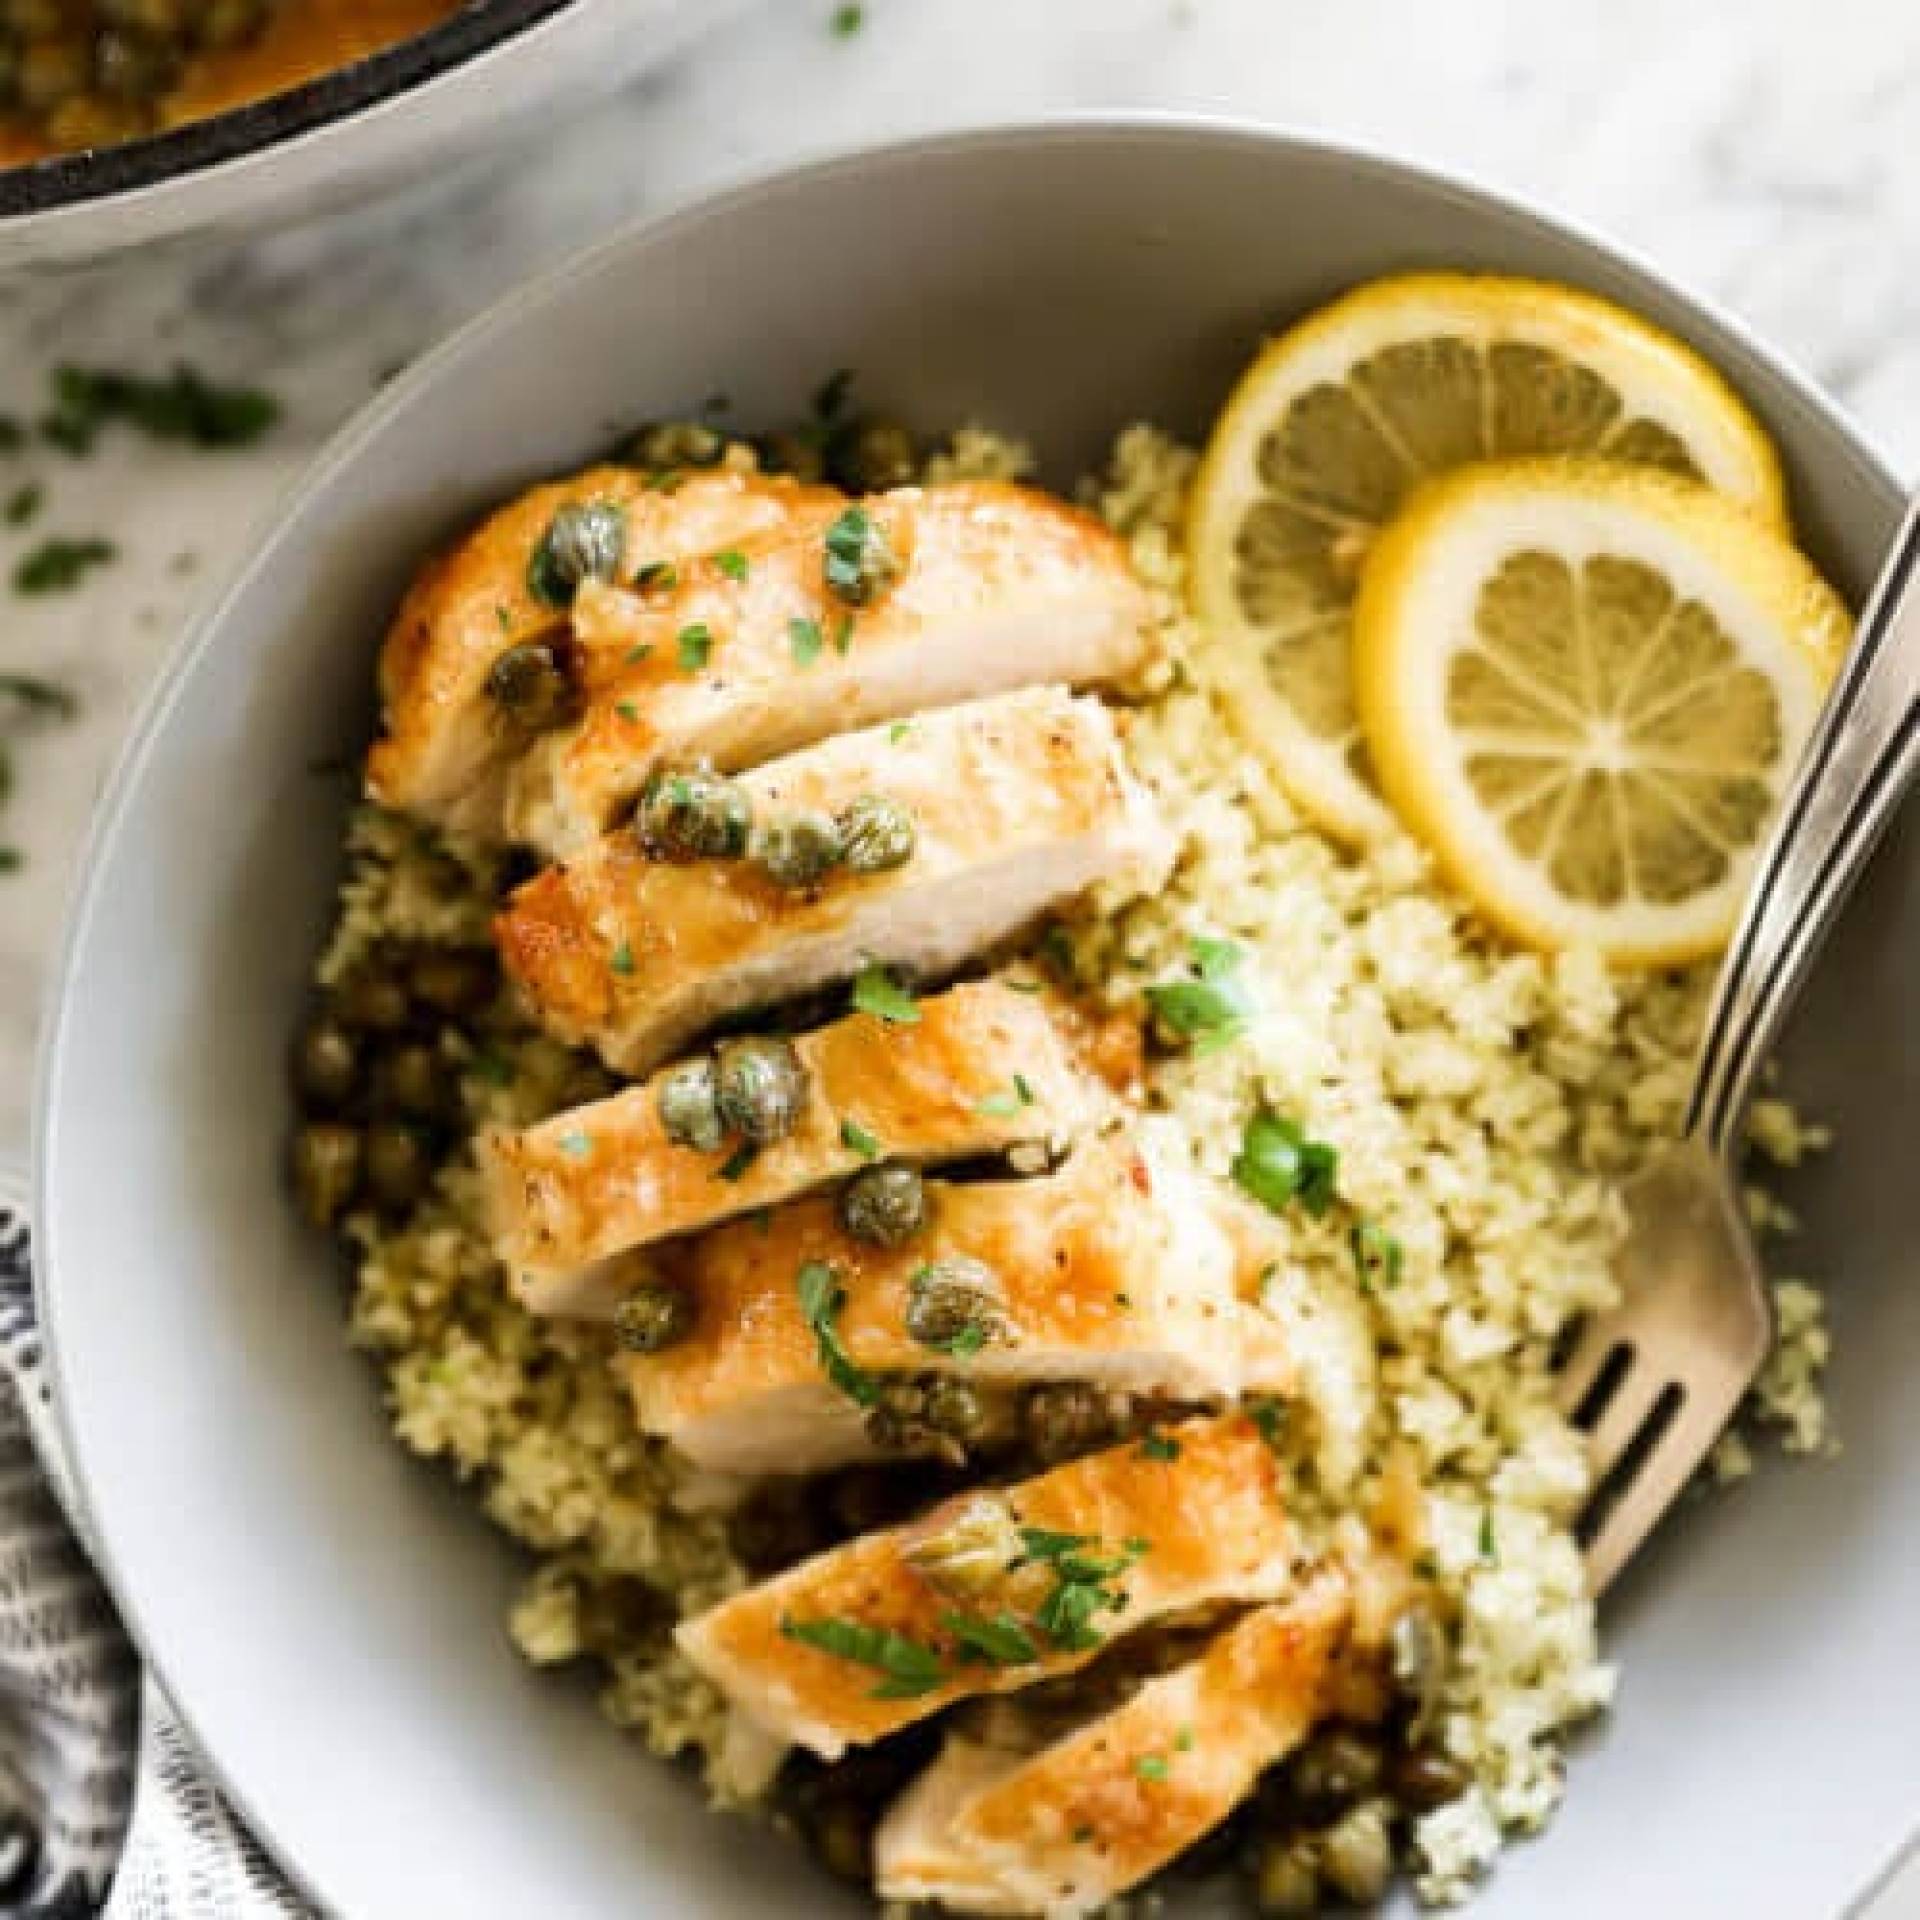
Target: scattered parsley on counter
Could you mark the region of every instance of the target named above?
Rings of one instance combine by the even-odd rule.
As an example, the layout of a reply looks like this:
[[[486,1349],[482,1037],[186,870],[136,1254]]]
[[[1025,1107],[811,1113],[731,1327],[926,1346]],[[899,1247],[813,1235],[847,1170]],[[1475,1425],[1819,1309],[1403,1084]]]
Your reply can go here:
[[[837,6],[830,17],[830,30],[835,39],[849,39],[857,35],[864,27],[866,18],[864,5],[848,3]]]
[[[78,701],[66,687],[27,673],[0,671],[0,810],[4,808],[13,786],[13,771],[9,748],[10,736],[22,725],[71,719],[78,711]],[[22,854],[12,845],[0,844],[0,876],[17,872],[24,863]]]
[[[16,593],[33,596],[73,590],[90,570],[114,560],[117,550],[111,542],[96,538],[54,538],[48,539],[21,557],[14,567],[12,581]]]
[[[44,501],[44,490],[39,484],[29,483],[17,488],[7,497],[3,514],[7,524],[14,527],[22,527],[30,523],[37,515]]]
[[[100,431],[112,422],[123,422],[155,439],[219,450],[255,444],[274,426],[280,415],[279,403],[262,389],[220,385],[183,362],[168,376],[157,378],[101,368],[62,366],[52,376],[53,404],[37,424],[42,439],[75,456],[89,454]]]

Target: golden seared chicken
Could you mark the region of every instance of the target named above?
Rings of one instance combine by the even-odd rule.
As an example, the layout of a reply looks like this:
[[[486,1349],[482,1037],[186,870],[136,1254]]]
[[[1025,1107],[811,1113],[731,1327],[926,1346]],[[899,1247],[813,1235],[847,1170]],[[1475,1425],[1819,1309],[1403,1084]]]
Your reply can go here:
[[[799,1077],[782,1134],[749,1153],[720,1115],[720,1075],[732,1069],[737,1048],[678,1063],[647,1082],[517,1131],[500,1129],[482,1138],[478,1151],[496,1247],[523,1303],[537,1312],[593,1315],[610,1311],[618,1299],[623,1267],[608,1256],[781,1202],[857,1172],[875,1159],[917,1165],[1003,1153],[1027,1143],[1065,1146],[1111,1104],[1105,1090],[1081,1065],[1050,1000],[987,980],[963,985],[919,1003],[917,1021],[897,1026],[862,1011],[794,1039],[786,1053]]]
[[[1153,880],[1170,857],[1165,828],[1123,765],[1111,715],[1098,700],[1043,687],[838,737],[731,781],[697,775],[663,777],[644,795],[636,821],[522,886],[495,922],[503,962],[537,1020],[565,1040],[591,1043],[617,1071],[643,1073],[716,1021],[887,964],[933,974],[949,970],[1101,880]]]
[[[827,1759],[888,1735],[966,1697],[1013,1690],[1085,1666],[1111,1639],[1196,1607],[1279,1598],[1296,1580],[1297,1533],[1281,1503],[1279,1464],[1251,1419],[1231,1414],[1167,1428],[1160,1446],[1132,1442],[1077,1460],[1010,1488],[961,1494],[905,1525],[869,1534],[799,1564],[682,1624],[676,1638],[686,1656],[748,1720]]]
[[[730,771],[786,754],[833,733],[1026,685],[1108,683],[1137,669],[1152,644],[1151,610],[1116,538],[1090,516],[1036,491],[1000,483],[967,483],[874,496],[855,508],[825,490],[796,491],[784,525],[695,563],[652,571],[653,590],[589,581],[573,606],[573,633],[585,710],[577,721],[540,737],[512,770],[506,798],[506,832],[558,858],[582,849],[625,812],[652,768],[701,756]]]
[[[946,1374],[989,1387],[1064,1380],[1188,1401],[1221,1401],[1245,1383],[1230,1249],[1210,1215],[1204,1183],[1188,1172],[1154,1164],[1128,1139],[1085,1144],[1062,1171],[1045,1177],[976,1183],[912,1182],[924,1227],[891,1246],[885,1186],[885,1169],[862,1177],[834,1197],[818,1197],[665,1251],[659,1275],[692,1299],[692,1331],[667,1349],[622,1361],[641,1423],[705,1467],[748,1474],[817,1473],[870,1455],[868,1406],[884,1403],[881,1376]],[[829,1337],[852,1369],[822,1370],[819,1297],[833,1300]],[[1266,1355],[1270,1392],[1291,1383],[1273,1355]],[[817,1298],[797,1282],[803,1271],[816,1276]]]
[[[670,493],[641,471],[605,465],[532,490],[494,514],[426,567],[408,592],[385,641],[378,669],[385,731],[368,756],[367,789],[374,800],[451,828],[494,838],[501,832],[505,769],[543,730],[564,722],[581,697],[569,616],[584,580],[630,580],[644,564],[676,565],[760,539],[839,500],[833,492],[781,479],[719,472],[693,475]]]
[[[1017,1699],[997,1713],[988,1738],[951,1734],[939,1757],[883,1817],[874,1841],[875,1891],[885,1901],[932,1901],[959,1912],[1075,1916],[1097,1909],[1141,1882],[1214,1829],[1252,1789],[1260,1774],[1299,1744],[1328,1707],[1331,1681],[1349,1629],[1351,1607],[1345,1577],[1333,1569],[1311,1576],[1293,1597],[1254,1609],[1215,1636],[1199,1656],[1139,1685],[1122,1703],[1056,1738],[1023,1714]]]

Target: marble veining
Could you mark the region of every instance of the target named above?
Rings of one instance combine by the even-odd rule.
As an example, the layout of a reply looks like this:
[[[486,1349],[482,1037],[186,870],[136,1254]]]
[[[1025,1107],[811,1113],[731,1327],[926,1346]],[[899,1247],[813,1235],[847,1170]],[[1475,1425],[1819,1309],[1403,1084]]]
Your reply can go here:
[[[32,1044],[62,906],[92,803],[132,713],[168,648],[217,589],[316,447],[392,370],[499,294],[627,219],[786,157],[909,130],[1060,110],[1149,106],[1278,120],[1457,167],[1591,222],[1728,305],[1851,406],[1904,471],[1920,460],[1920,178],[1906,162],[1920,86],[1920,16],[1876,1],[1587,0],[1546,8],[1511,0],[1286,0],[868,0],[864,29],[847,39],[830,31],[831,0],[765,0],[623,95],[395,200],[254,240],[0,281],[0,412],[31,413],[57,360],[163,368],[176,357],[275,390],[288,413],[264,445],[235,454],[184,453],[113,435],[84,463],[39,455],[0,462],[0,491],[40,479],[49,504],[27,536],[0,529],[0,567],[44,532],[108,533],[120,558],[75,594],[0,606],[0,665],[58,676],[80,695],[81,719],[24,743],[6,831],[27,865],[0,883],[0,1147],[24,1138]]]

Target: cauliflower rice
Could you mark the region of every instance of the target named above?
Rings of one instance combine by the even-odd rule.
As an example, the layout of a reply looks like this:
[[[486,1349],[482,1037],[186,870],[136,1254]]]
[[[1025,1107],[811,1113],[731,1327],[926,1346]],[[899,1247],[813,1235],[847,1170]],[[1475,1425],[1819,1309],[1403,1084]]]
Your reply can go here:
[[[1570,1525],[1588,1486],[1582,1444],[1553,1408],[1549,1356],[1571,1318],[1609,1301],[1611,1261],[1624,1229],[1620,1181],[1677,1120],[1708,975],[1612,975],[1590,955],[1520,952],[1489,933],[1438,885],[1410,839],[1348,855],[1300,820],[1241,744],[1195,668],[1204,651],[1184,613],[1177,527],[1194,456],[1152,429],[1131,428],[1090,496],[1159,596],[1170,639],[1166,660],[1126,716],[1130,757],[1184,840],[1175,880],[1152,900],[1094,901],[1065,927],[1075,983],[1113,1006],[1136,1005],[1143,986],[1181,973],[1195,935],[1235,940],[1254,1011],[1233,1046],[1158,1056],[1149,1067],[1150,1126],[1209,1173],[1226,1177],[1248,1112],[1263,1101],[1338,1150],[1339,1203],[1322,1218],[1286,1216],[1312,1437],[1299,1465],[1304,1503],[1362,1511],[1408,1469],[1427,1491],[1425,1572],[1457,1608],[1459,1642],[1438,1736],[1477,1784],[1414,1827],[1417,1888],[1436,1904],[1462,1897],[1508,1835],[1542,1827],[1562,1794],[1564,1737],[1612,1698]],[[511,1300],[481,1230],[477,1174],[464,1151],[438,1172],[429,1196],[400,1223],[356,1213],[346,1226],[358,1267],[351,1336],[382,1367],[394,1430],[413,1452],[446,1462],[535,1559],[510,1630],[533,1663],[599,1662],[604,1712],[659,1754],[695,1761],[715,1798],[738,1803],[763,1784],[715,1692],[672,1646],[670,1627],[749,1579],[728,1540],[728,1490],[637,1431],[602,1328],[534,1319]],[[444,845],[394,816],[364,807],[353,821],[339,921],[318,973],[331,985],[378,943],[481,941],[504,874],[497,856]],[[606,1089],[602,1072],[497,1006],[472,1026],[462,1092],[469,1123],[527,1122]],[[1827,1346],[1818,1292],[1798,1279],[1777,1283],[1781,1343],[1750,1404],[1796,1452],[1830,1446],[1818,1384]],[[928,475],[1017,474],[1027,464],[1016,442],[968,429]],[[1753,1142],[1767,1161],[1790,1165],[1823,1139],[1772,1098],[1754,1113]],[[1397,1272],[1360,1274],[1350,1235],[1362,1218],[1390,1232],[1404,1254]],[[1748,1442],[1730,1435],[1715,1460],[1723,1479],[1748,1469]],[[1756,1226],[1791,1227],[1778,1201],[1754,1189]]]

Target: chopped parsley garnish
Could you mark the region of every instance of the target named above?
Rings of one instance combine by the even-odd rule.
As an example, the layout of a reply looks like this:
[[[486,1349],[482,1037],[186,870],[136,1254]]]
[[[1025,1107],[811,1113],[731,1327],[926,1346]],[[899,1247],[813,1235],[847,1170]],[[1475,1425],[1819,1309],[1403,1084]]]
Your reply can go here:
[[[886,968],[871,962],[860,970],[853,983],[851,1001],[854,1008],[894,1025],[916,1024],[921,1018],[920,1009],[912,993],[896,981]]]
[[[1134,1770],[1138,1778],[1145,1782],[1157,1784],[1166,1782],[1169,1777],[1169,1763],[1165,1755],[1150,1754],[1140,1756],[1135,1760]]]
[[[633,701],[623,700],[616,702],[615,711],[622,720],[631,724],[637,724],[641,716],[637,706]]]
[[[824,1261],[804,1261],[797,1274],[796,1284],[803,1315],[814,1337],[819,1364],[831,1383],[859,1406],[871,1407],[878,1399],[878,1387],[873,1377],[854,1362],[841,1343],[837,1324],[846,1296],[837,1271]]]
[[[865,508],[856,505],[848,507],[830,526],[825,536],[824,577],[827,588],[850,607],[866,606],[890,585],[899,571],[899,563],[882,532]],[[835,643],[845,650],[838,635]]]
[[[1041,1658],[1040,1649],[1024,1625],[1013,1616],[1003,1612],[990,1618],[950,1612],[942,1616],[942,1628],[952,1636],[962,1653],[1004,1666],[1029,1665]]]
[[[117,551],[113,543],[97,538],[55,538],[48,539],[19,559],[13,571],[13,586],[21,595],[38,595],[70,590],[79,584],[87,572],[114,559]]]
[[[1315,1218],[1325,1214],[1335,1199],[1338,1155],[1332,1146],[1309,1139],[1299,1125],[1289,1118],[1262,1107],[1246,1123],[1241,1148],[1230,1169],[1233,1180],[1246,1192],[1270,1210],[1280,1213],[1296,1200]]]
[[[1023,1076],[1015,1073],[1010,1087],[986,1096],[976,1103],[975,1111],[984,1116],[1000,1118],[1010,1117],[1034,1103],[1034,1096],[1030,1085]]]
[[[628,649],[623,657],[624,664],[633,665],[640,664],[652,656],[654,649],[651,643],[638,643]]]
[[[635,972],[635,961],[631,945],[624,941],[614,948],[610,963],[612,971],[617,975],[630,976]]]
[[[643,477],[642,484],[646,490],[669,495],[679,490],[686,477],[685,471],[677,468],[663,468],[650,471]]]
[[[1189,942],[1191,977],[1148,987],[1145,995],[1163,1029],[1179,1039],[1191,1043],[1195,1053],[1203,1056],[1219,1050],[1243,1033],[1251,1004],[1245,989],[1237,977],[1243,951],[1232,941],[1198,937]]]
[[[63,365],[53,374],[53,406],[38,424],[42,437],[70,454],[86,455],[103,426],[119,420],[158,440],[184,442],[206,448],[240,447],[256,442],[276,423],[281,409],[272,396],[255,388],[218,386],[189,365],[181,364],[166,378],[153,378],[106,369]]]
[[[867,1667],[884,1676],[870,1697],[877,1699],[914,1699],[939,1689],[947,1679],[938,1650],[899,1632],[844,1619],[827,1618],[805,1621],[783,1618],[779,1629],[784,1636],[846,1661]]]
[[[868,1160],[878,1158],[882,1150],[878,1138],[869,1130],[850,1117],[842,1119],[840,1129],[841,1142],[851,1151]]]
[[[1033,1615],[1035,1625],[1055,1647],[1065,1651],[1090,1651],[1104,1643],[1104,1636],[1093,1624],[1095,1614],[1118,1610],[1126,1604],[1125,1590],[1114,1583],[1148,1551],[1145,1540],[1129,1540],[1118,1554],[1098,1552],[1099,1542],[1090,1536],[1024,1526],[1020,1530],[1025,1561],[1046,1566],[1056,1583]]]
[[[716,1171],[715,1176],[730,1183],[739,1181],[754,1163],[759,1151],[758,1145],[752,1142],[743,1142]]]
[[[680,668],[687,672],[696,672],[705,668],[711,656],[713,637],[710,627],[704,622],[693,622],[681,628],[677,637],[677,657]]]
[[[514,624],[514,618],[511,608],[503,603],[496,603],[494,610],[496,621],[502,632],[510,632]]]
[[[4,513],[7,524],[16,527],[25,526],[37,515],[44,501],[44,489],[36,483],[27,483],[16,488],[7,498]]]
[[[1398,1284],[1402,1276],[1404,1261],[1403,1249],[1395,1237],[1373,1220],[1361,1220],[1353,1226],[1350,1236],[1350,1245],[1362,1288],[1370,1289],[1376,1285],[1390,1288]]]
[[[736,548],[728,548],[715,553],[712,561],[723,575],[737,583],[744,583],[749,575],[749,562],[745,554]]]
[[[1243,1409],[1253,1422],[1263,1441],[1270,1451],[1277,1455],[1283,1453],[1288,1427],[1288,1412],[1284,1403],[1272,1397],[1260,1397],[1246,1401]]]
[[[890,744],[899,745],[911,737],[913,730],[911,721],[898,721],[889,728],[888,737]]]
[[[843,657],[849,652],[854,632],[854,616],[850,613],[842,613],[836,622],[833,637],[833,644],[836,652]]]
[[[663,592],[670,591],[677,586],[679,578],[678,568],[670,561],[654,561],[642,566],[635,575],[633,583],[636,589],[642,592],[658,591]]]
[[[1143,1458],[1160,1463],[1170,1463],[1180,1458],[1181,1446],[1177,1439],[1151,1428],[1141,1439],[1139,1450]]]
[[[830,18],[830,30],[834,37],[841,39],[850,39],[861,31],[865,23],[865,7],[852,0],[846,0],[846,3],[836,6]]]
[[[582,1159],[589,1157],[593,1150],[593,1141],[590,1134],[578,1130],[562,1135],[557,1145],[569,1158]]]
[[[788,621],[788,633],[792,656],[796,665],[803,667],[811,665],[818,657],[824,645],[824,635],[817,621],[809,617],[795,616]]]
[[[1180,1752],[1191,1752],[1195,1745],[1195,1736],[1193,1728],[1189,1725],[1183,1725],[1177,1732],[1174,1744],[1176,1750]]]
[[[1483,1510],[1478,1537],[1478,1549],[1480,1558],[1486,1562],[1497,1565],[1499,1561],[1498,1545],[1495,1530],[1495,1523],[1492,1508]]]

